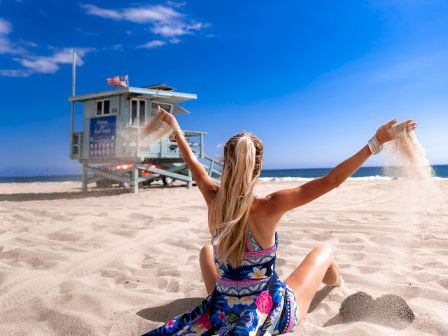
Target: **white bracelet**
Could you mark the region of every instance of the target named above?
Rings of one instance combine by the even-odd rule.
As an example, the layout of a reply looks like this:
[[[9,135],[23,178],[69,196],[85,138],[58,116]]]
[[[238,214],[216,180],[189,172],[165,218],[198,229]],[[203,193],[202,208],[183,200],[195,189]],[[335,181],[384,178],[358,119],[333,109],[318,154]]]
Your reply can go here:
[[[174,130],[172,134],[172,136],[175,140],[176,138],[176,137],[180,135],[184,136],[184,133],[180,130]]]
[[[375,135],[368,141],[368,146],[371,152],[375,155],[381,152],[383,148],[383,146],[379,144],[379,143]]]

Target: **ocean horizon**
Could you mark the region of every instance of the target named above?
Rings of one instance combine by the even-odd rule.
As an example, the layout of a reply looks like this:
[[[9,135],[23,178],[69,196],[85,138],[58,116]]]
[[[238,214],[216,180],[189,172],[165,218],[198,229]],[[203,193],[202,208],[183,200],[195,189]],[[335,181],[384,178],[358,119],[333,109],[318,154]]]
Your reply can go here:
[[[334,168],[290,168],[288,169],[264,169],[261,173],[260,180],[264,181],[275,180],[283,180],[287,181],[296,180],[306,180],[322,176],[324,176]],[[37,176],[0,176],[0,183],[20,183],[43,182],[70,182],[81,181],[81,175],[41,175]],[[389,180],[394,178],[385,174],[383,167],[360,167],[348,180]],[[448,179],[448,164],[446,165],[433,165],[434,173],[434,177],[440,179]]]

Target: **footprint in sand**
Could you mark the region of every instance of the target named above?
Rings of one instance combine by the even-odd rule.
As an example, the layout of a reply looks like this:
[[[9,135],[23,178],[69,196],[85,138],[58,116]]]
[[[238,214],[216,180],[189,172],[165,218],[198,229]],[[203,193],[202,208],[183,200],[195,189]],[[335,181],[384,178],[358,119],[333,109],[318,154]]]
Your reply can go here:
[[[149,215],[147,215],[140,213],[133,213],[129,214],[129,216],[131,219],[144,220],[148,223],[152,222],[154,219],[154,217]]]
[[[134,230],[113,230],[112,233],[118,235],[127,237],[132,238],[134,238],[137,234],[138,233]]]
[[[64,229],[48,234],[47,237],[52,240],[63,241],[79,241],[83,238],[84,234],[81,232],[72,231],[71,229]]]
[[[175,266],[164,265],[166,266],[162,268],[160,268],[157,272],[157,276],[163,276],[176,277],[180,277],[181,275],[181,273],[179,269]]]
[[[190,218],[186,217],[177,217],[163,216],[158,219],[159,222],[174,222],[183,223],[190,222],[191,220]]]
[[[142,262],[142,266],[141,267],[145,269],[152,268],[160,263],[157,258],[152,256],[148,254],[146,254]]]
[[[55,221],[60,221],[67,222],[72,220],[72,218],[70,217],[68,217],[59,213],[50,212],[50,211],[34,209],[30,209],[29,212],[31,214],[35,216],[36,217],[47,219],[48,218]]]
[[[173,293],[179,293],[180,287],[179,280],[175,279],[170,279],[166,288],[166,291]]]
[[[440,285],[446,289],[448,289],[448,278],[443,278],[445,279],[442,279],[438,281],[437,281]]]
[[[21,248],[17,248],[4,252],[0,252],[0,259],[2,263],[10,265],[16,268],[34,269],[41,270],[45,269],[49,269],[54,266],[57,262],[52,261],[52,256],[48,253],[42,253],[41,255],[37,255],[33,251]]]

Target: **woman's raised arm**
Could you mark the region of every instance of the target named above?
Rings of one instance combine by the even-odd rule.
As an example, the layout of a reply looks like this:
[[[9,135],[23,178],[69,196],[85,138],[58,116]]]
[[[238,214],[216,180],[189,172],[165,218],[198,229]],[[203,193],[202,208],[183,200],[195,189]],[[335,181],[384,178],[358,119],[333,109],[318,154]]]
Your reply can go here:
[[[219,186],[210,178],[202,164],[200,163],[188,144],[181,131],[178,123],[176,119],[173,115],[159,107],[160,109],[159,113],[163,113],[163,118],[166,123],[172,127],[173,131],[173,135],[181,152],[183,158],[191,172],[193,177],[207,204],[208,204],[212,201]]]
[[[367,144],[355,154],[338,165],[325,176],[317,178],[298,187],[280,190],[267,196],[266,210],[271,215],[280,218],[286,212],[309,202],[327,193],[338,186],[354,173],[369,158],[372,153],[370,148]],[[380,127],[376,132],[375,136],[379,146],[392,139],[391,127],[397,122],[394,119]],[[411,120],[407,120],[404,124],[409,131],[414,130],[417,124]]]

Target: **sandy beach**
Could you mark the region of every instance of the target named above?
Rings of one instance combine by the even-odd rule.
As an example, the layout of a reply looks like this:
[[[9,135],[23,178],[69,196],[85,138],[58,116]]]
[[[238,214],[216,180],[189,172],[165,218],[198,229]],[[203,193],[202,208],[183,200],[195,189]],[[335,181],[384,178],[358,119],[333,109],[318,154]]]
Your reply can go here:
[[[139,335],[157,326],[198,303],[206,294],[199,267],[198,256],[201,247],[209,241],[205,203],[196,187],[149,188],[137,194],[110,191],[105,193],[97,190],[82,195],[79,182],[52,183],[0,184],[0,335]],[[333,247],[346,283],[344,287],[331,290],[323,287],[305,319],[292,335],[448,335],[448,180],[437,180],[430,192],[408,189],[402,180],[389,181],[349,181],[319,200],[286,214],[279,225],[279,245],[277,271],[283,280],[314,246],[325,243]],[[403,297],[414,312],[415,320],[401,329],[367,321],[344,323],[338,313],[343,299],[361,290],[376,298],[388,294],[395,294]],[[296,186],[300,182],[264,181],[257,186],[256,193],[261,196],[278,189]]]

